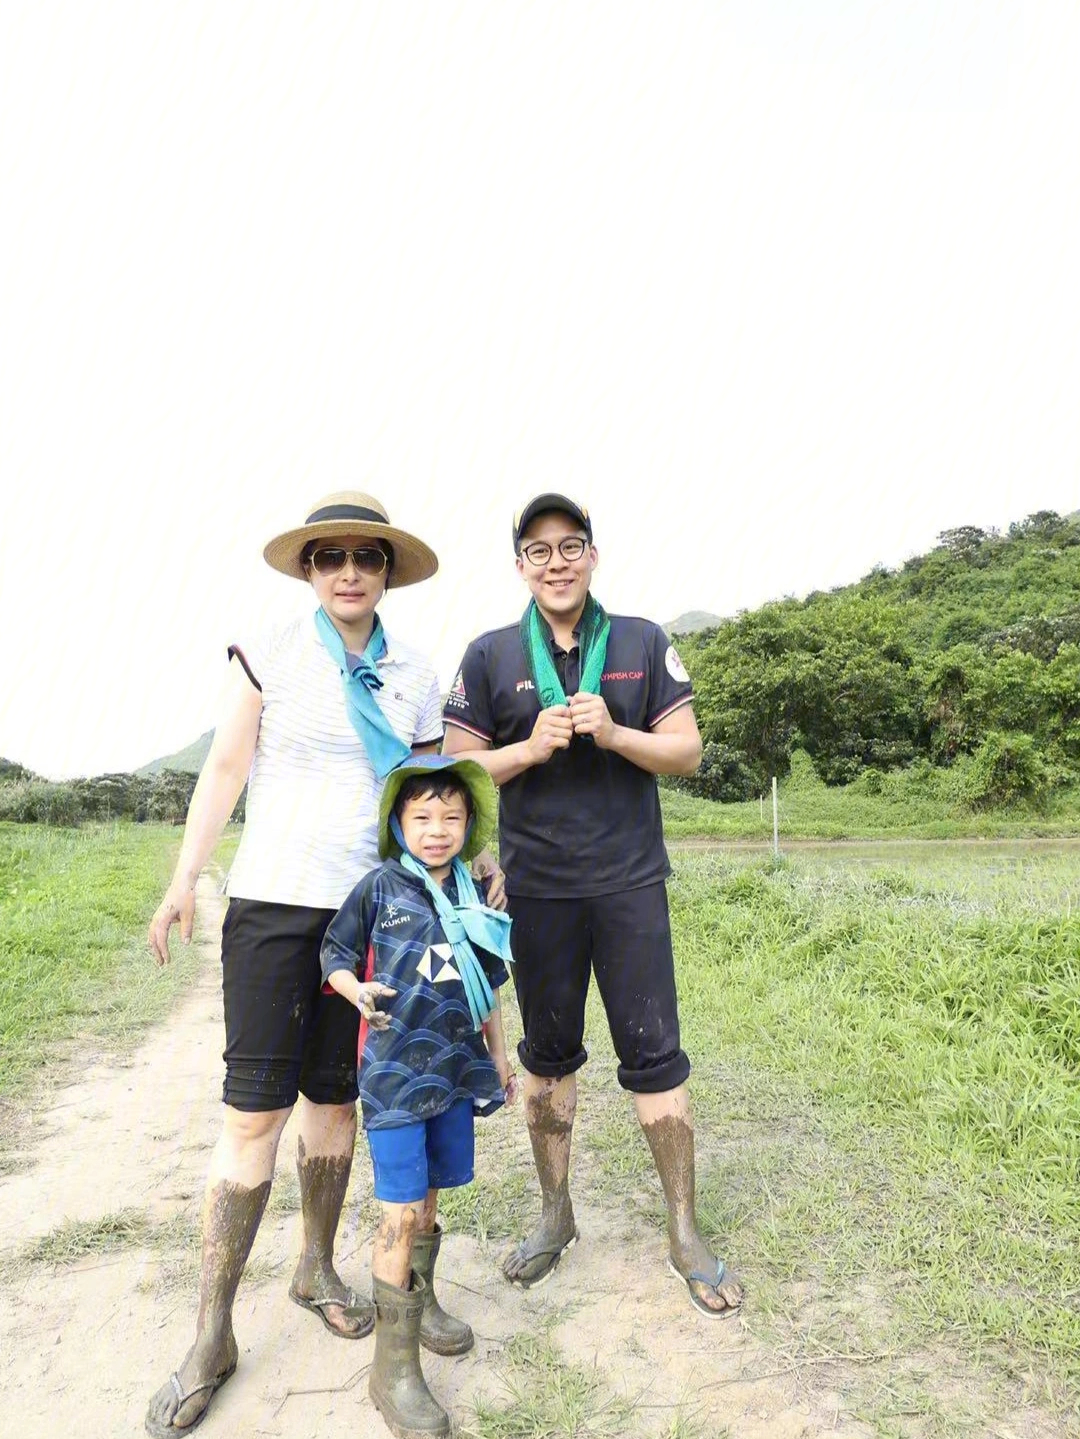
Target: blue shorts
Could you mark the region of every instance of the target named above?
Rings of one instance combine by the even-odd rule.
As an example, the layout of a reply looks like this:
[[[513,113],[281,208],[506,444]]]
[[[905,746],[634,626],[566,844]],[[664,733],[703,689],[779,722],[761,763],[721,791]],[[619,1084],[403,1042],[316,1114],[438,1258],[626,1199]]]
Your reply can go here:
[[[424,1201],[429,1190],[458,1187],[472,1182],[474,1172],[474,1107],[471,1099],[461,1099],[444,1112],[426,1121],[366,1131],[374,1172],[374,1196],[382,1202],[404,1204]]]

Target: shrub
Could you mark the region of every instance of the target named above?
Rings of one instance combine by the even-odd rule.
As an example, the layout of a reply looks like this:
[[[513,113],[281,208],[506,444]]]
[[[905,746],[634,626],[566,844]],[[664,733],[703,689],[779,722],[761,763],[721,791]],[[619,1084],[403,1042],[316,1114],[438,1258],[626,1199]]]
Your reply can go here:
[[[784,785],[787,791],[814,791],[824,789],[825,782],[819,774],[811,757],[804,749],[796,747],[791,751],[789,773]]]
[[[1019,800],[1037,801],[1044,796],[1048,778],[1046,767],[1030,736],[1011,732],[989,731],[965,768],[965,797],[972,808],[983,809],[1009,804]]]
[[[709,742],[704,745],[700,768],[691,776],[665,776],[665,786],[700,798],[721,802],[737,802],[755,798],[763,789],[763,781],[746,763],[743,755],[721,743]]]
[[[4,758],[0,758],[0,784],[11,784],[23,781],[33,780],[36,776],[22,765]]]
[[[0,787],[0,819],[22,823],[41,823],[58,827],[75,827],[84,817],[78,794],[72,785],[39,780],[18,782]]]

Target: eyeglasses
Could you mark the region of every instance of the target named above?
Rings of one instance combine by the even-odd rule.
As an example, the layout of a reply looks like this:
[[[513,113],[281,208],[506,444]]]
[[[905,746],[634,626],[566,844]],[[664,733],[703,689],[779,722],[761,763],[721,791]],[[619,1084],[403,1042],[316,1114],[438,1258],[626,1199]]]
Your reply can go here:
[[[541,567],[549,563],[554,550],[550,543],[542,541],[535,541],[522,547],[519,553],[527,559],[533,566]],[[568,536],[558,542],[558,552],[563,559],[570,562],[580,559],[588,546],[588,540],[578,536]]]
[[[335,574],[343,570],[350,559],[358,572],[374,576],[382,574],[387,567],[388,557],[383,549],[373,546],[366,546],[350,549],[339,547],[325,547],[317,549],[310,555],[308,562],[317,573],[323,576]]]

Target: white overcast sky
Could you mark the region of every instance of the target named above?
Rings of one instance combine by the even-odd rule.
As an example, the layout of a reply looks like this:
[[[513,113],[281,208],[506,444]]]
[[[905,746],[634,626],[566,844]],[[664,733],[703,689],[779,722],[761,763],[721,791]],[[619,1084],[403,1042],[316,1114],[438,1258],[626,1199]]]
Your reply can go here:
[[[0,754],[52,777],[132,768],[184,745],[215,722],[228,641],[309,607],[307,591],[266,567],[261,546],[331,489],[365,488],[440,553],[440,576],[383,602],[387,626],[434,654],[445,686],[470,635],[516,618],[527,596],[512,567],[510,514],[538,489],[565,489],[591,506],[601,560],[594,589],[608,608],[667,620],[692,607],[722,614],[858,579],[878,562],[895,567],[955,524],[1004,527],[1036,509],[1080,506],[1080,5],[979,0],[785,0],[320,4],[0,0]]]

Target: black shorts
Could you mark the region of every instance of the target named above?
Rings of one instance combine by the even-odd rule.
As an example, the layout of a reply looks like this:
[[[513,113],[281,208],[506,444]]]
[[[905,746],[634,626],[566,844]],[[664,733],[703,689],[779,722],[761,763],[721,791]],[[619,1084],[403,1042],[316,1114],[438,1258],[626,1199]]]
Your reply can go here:
[[[561,1078],[574,1072],[588,1060],[583,1044],[586,1000],[591,970],[595,975],[619,1063],[619,1085],[634,1093],[659,1093],[678,1087],[689,1077],[690,1063],[681,1047],[666,885],[662,882],[615,894],[562,900],[513,897],[509,900],[515,984],[524,1032],[518,1053],[524,1069],[540,1077]]]
[[[336,911],[234,898],[229,903],[222,929],[222,964],[226,1039],[223,1102],[243,1112],[265,1112],[292,1107],[300,1093],[316,1104],[346,1104],[356,1101],[359,1010],[337,994],[323,994],[319,953],[324,932]]]

